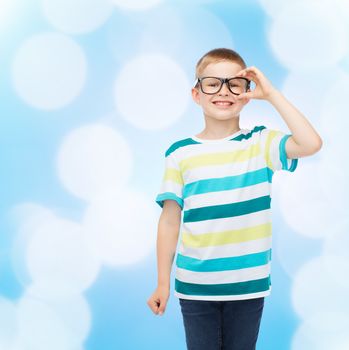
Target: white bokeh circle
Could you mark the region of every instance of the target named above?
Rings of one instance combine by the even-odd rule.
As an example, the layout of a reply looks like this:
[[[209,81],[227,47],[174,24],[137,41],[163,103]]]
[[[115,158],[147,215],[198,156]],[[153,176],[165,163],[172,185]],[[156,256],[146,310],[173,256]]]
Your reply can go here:
[[[345,132],[349,126],[349,118],[343,118],[349,107],[349,101],[347,91],[347,87],[349,83],[349,74],[342,70],[340,76],[335,79],[330,85],[326,87],[326,94],[322,103],[323,107],[320,119],[324,137],[328,142],[329,148],[332,144],[336,145],[346,139]],[[336,152],[332,156],[338,158]],[[338,151],[342,151],[340,148]]]
[[[263,9],[268,15],[272,17],[277,15],[282,10],[285,5],[286,2],[285,1],[275,0],[258,0],[259,3]],[[296,1],[298,0],[294,0]]]
[[[11,348],[17,336],[18,328],[18,320],[16,312],[16,308],[15,304],[11,301],[1,296],[0,297],[0,350],[12,349]]]
[[[93,284],[99,272],[100,262],[89,248],[80,224],[59,218],[50,210],[42,206],[28,202],[20,204],[13,208],[12,213],[19,226],[17,234],[14,239],[11,254],[11,260],[17,279],[22,285],[26,286],[33,282],[42,287],[41,295],[53,296],[70,295],[82,292]]]
[[[12,207],[11,214],[14,222],[18,225],[18,229],[13,241],[10,254],[12,269],[18,282],[24,286],[28,285],[32,281],[28,271],[26,257],[27,248],[31,239],[35,232],[55,221],[57,219],[53,211],[45,207],[32,202],[24,202]]]
[[[348,231],[349,221],[347,220],[342,227],[334,227],[332,234],[327,236],[323,244],[323,257],[326,268],[332,272],[333,279],[335,279],[338,284],[345,288],[349,289],[349,279],[345,277],[349,275],[349,261],[348,248],[349,240],[347,232]]]
[[[37,108],[47,110],[52,110],[60,108],[67,105],[75,99],[80,93],[85,83],[87,70],[87,62],[83,51],[78,44],[69,37],[55,32],[45,32],[31,37],[24,42],[18,49],[14,58],[12,70],[13,80],[14,87],[21,98],[30,105]]]
[[[273,234],[273,244],[275,248],[274,252],[277,256],[278,261],[280,265],[290,278],[293,278],[295,274],[303,264],[307,262],[311,258],[322,253],[322,240],[318,239],[313,239],[297,233],[286,228]],[[295,252],[297,252],[297,259],[295,259]]]
[[[42,0],[42,7],[44,15],[51,24],[61,31],[72,34],[77,34],[90,32],[97,29],[100,26],[110,17],[114,8],[110,0]]]
[[[131,0],[127,1],[119,0],[111,0],[114,4],[122,9],[129,10],[145,10],[158,5],[164,0]]]
[[[64,139],[60,148],[57,159],[57,166],[59,178],[64,186],[75,195],[86,200],[90,200],[104,192],[118,192],[128,182],[131,172],[133,164],[133,157],[129,145],[121,134],[112,128],[102,124],[89,124],[76,129],[70,132]]]
[[[189,82],[183,70],[175,61],[170,58],[160,54],[146,54],[137,57],[127,63],[121,70],[116,80],[115,89],[115,98],[117,108],[123,118],[133,125],[139,128],[149,130],[155,130],[167,128],[176,122],[179,118],[183,116],[188,104],[190,95],[190,87]]]
[[[87,245],[81,225],[67,220],[57,218],[54,220],[47,222],[33,233],[27,247],[26,261],[28,270],[33,281],[40,281],[51,280],[56,282],[55,284],[51,283],[52,289],[59,290],[61,285],[65,291],[67,286],[71,286],[73,290],[82,292],[93,284],[99,272],[100,266],[100,262],[92,253]]]
[[[88,334],[91,326],[91,316],[89,306],[84,298],[78,295],[70,298],[52,301],[44,301],[25,293],[17,303],[19,331],[17,342],[17,347],[24,350],[36,349],[37,350],[52,350],[73,349],[81,346]]]
[[[349,344],[348,330],[349,326],[349,315],[339,311],[335,312],[327,311],[329,312],[319,312],[308,318],[301,323],[297,329],[293,337],[291,347],[292,350],[308,350],[312,349],[321,350],[343,350],[348,349],[344,345],[348,346]]]
[[[155,246],[156,236],[156,209],[149,205],[149,199],[141,193],[129,189],[121,192],[117,195],[106,195],[92,202],[86,211],[83,221],[84,230],[91,248],[95,253],[106,265],[113,266],[125,266],[137,263],[148,256],[153,250]]]
[[[294,102],[297,107],[307,118],[312,123],[319,125],[320,119],[324,106],[324,102],[328,93],[329,87],[335,83],[345,72],[337,66],[333,66],[328,71],[319,70],[321,71],[311,71],[307,72],[291,71],[285,78],[282,85],[282,92],[289,100]]]
[[[321,189],[321,182],[326,180],[319,170],[319,163],[315,162],[306,162],[301,159],[302,165],[297,167],[294,173],[282,173],[278,174],[278,181],[273,181],[273,191],[278,200],[280,211],[285,221],[292,229],[300,234],[310,238],[323,238],[330,234],[333,228],[333,219],[337,217],[336,198],[328,197]],[[336,220],[340,221],[341,217]]]
[[[349,203],[347,199],[349,195],[348,179],[349,175],[349,165],[346,161],[347,157],[347,139],[346,130],[348,130],[349,124],[348,118],[342,118],[346,115],[349,108],[349,100],[347,96],[347,87],[349,83],[349,75],[343,72],[340,78],[330,85],[326,91],[326,95],[323,101],[323,108],[321,112],[321,134],[324,141],[323,149],[321,151],[321,162],[319,165],[319,172],[321,191],[329,198],[334,199],[332,203],[337,213],[332,217],[332,221],[335,225],[343,218],[347,217],[347,213],[349,209]]]
[[[113,19],[108,22],[106,26],[106,42],[111,53],[117,64],[123,64],[124,62],[134,58],[139,52],[140,46],[140,42],[144,28],[141,21],[144,20],[145,16],[126,16],[122,11],[115,11],[113,15]]]
[[[181,15],[175,6],[163,6],[154,9],[142,18],[144,22],[142,24],[142,32],[139,40],[140,40],[139,48],[142,53],[162,52],[172,57],[180,51],[180,46],[185,37]]]
[[[176,61],[180,63],[186,70],[190,77],[190,82],[192,86],[195,79],[195,67],[199,59],[209,51],[215,48],[225,47],[235,49],[234,41],[230,29],[222,19],[220,16],[202,6],[188,6],[178,11],[181,20],[182,32],[181,42],[176,57],[175,55]],[[238,51],[244,56],[242,49]]]
[[[302,2],[298,1],[296,2],[288,2],[277,15],[275,15],[270,27],[269,40],[274,53],[281,63],[290,70],[308,71],[313,70],[326,69],[336,64],[344,57],[348,50],[348,33],[345,29],[343,20],[339,18],[336,12],[329,3],[321,2],[315,3],[311,1]]]
[[[15,12],[17,9],[16,2],[12,0],[0,0],[0,9],[1,7],[0,16],[0,29],[4,29],[5,28],[9,25],[11,24],[15,17]]]
[[[344,288],[334,277],[331,268],[337,264],[335,263],[329,263],[329,256],[325,260],[323,256],[319,256],[312,259],[299,268],[294,277],[291,293],[292,304],[295,311],[302,319],[306,319],[320,312],[349,312],[348,288]]]

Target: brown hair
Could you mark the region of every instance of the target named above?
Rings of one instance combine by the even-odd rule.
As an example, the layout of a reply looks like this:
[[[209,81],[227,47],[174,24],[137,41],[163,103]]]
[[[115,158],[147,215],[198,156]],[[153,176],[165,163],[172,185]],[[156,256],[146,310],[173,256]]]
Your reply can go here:
[[[224,48],[217,48],[208,52],[200,58],[196,65],[196,71],[195,78],[198,78],[201,73],[209,64],[225,60],[235,62],[241,65],[243,70],[247,67],[245,62],[241,56],[235,51],[230,49]]]

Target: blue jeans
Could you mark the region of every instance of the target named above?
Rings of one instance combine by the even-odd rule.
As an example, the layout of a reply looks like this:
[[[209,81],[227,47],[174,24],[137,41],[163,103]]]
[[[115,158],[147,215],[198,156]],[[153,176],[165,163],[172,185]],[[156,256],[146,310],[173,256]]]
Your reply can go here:
[[[255,350],[264,304],[264,297],[257,298],[243,300],[221,301],[192,300],[179,298],[185,331],[187,350]]]

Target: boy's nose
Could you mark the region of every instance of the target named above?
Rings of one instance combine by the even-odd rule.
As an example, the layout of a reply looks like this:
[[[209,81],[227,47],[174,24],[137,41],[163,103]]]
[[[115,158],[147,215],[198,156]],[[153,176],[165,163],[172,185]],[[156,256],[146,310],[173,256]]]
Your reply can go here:
[[[230,92],[226,83],[224,83],[221,89],[218,94],[220,95],[224,94],[225,95],[229,95],[230,93]]]

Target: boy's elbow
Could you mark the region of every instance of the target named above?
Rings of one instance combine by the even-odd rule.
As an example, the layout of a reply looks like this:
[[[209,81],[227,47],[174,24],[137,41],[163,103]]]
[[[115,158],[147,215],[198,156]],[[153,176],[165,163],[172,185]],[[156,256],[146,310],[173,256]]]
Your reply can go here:
[[[317,153],[322,148],[323,142],[321,138],[319,138],[316,143],[313,149],[313,153],[311,154]]]
[[[318,152],[322,147],[322,140],[323,139],[319,138],[317,140],[313,142],[311,146],[309,146],[305,149],[304,150],[304,156],[310,156]]]

